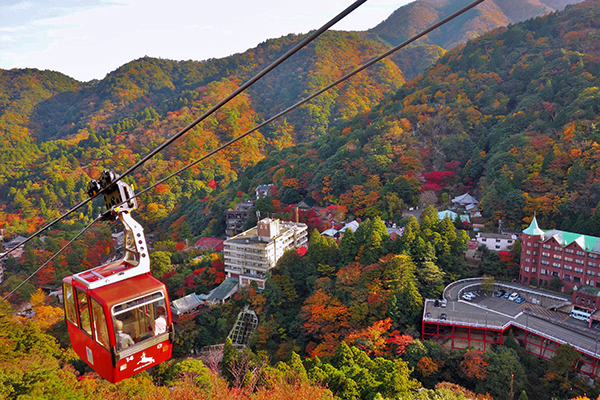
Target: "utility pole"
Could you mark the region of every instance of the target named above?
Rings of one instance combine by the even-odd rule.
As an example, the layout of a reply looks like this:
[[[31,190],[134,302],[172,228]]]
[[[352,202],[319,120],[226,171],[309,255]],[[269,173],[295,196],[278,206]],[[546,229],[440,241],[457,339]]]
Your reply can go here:
[[[514,374],[511,374],[510,388],[509,397],[510,400],[513,400],[514,396],[513,388],[513,384]]]

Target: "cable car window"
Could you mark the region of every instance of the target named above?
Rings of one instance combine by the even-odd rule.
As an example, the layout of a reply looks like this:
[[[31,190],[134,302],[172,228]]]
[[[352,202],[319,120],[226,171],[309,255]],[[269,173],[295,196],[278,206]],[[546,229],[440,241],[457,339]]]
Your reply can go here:
[[[63,286],[64,300],[64,306],[65,310],[66,318],[76,326],[78,326],[76,309],[75,304],[75,297],[72,286],[68,284],[64,283]]]
[[[82,330],[83,330],[91,336],[92,334],[89,306],[87,296],[84,292],[77,288],[76,292],[77,294],[77,299],[79,314],[79,318]]]
[[[159,334],[166,332],[168,325],[165,298],[163,292],[157,292],[122,303],[113,307],[113,324],[115,328],[115,335],[117,339],[117,349],[121,350]]]
[[[91,298],[93,318],[94,332],[96,341],[102,345],[107,349],[109,349],[109,338],[106,318],[102,307],[96,300]]]

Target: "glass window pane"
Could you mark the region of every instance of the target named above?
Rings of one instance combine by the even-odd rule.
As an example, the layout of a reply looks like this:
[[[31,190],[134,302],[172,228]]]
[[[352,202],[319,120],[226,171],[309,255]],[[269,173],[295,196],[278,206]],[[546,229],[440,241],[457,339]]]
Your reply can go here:
[[[107,349],[109,348],[109,340],[107,324],[103,308],[95,299],[91,299],[94,325],[94,330],[96,341],[102,345]]]
[[[75,298],[72,285],[64,283],[63,286],[63,298],[66,317],[69,321],[78,326],[76,310],[75,303]]]
[[[88,302],[87,295],[78,288],[76,292],[77,294],[77,298],[79,314],[79,318],[82,330],[83,330],[91,336],[92,334],[89,305]]]
[[[121,350],[144,340],[167,331],[169,326],[168,317],[166,311],[166,304],[163,293],[158,292],[122,303],[113,307],[113,323],[115,327],[115,334],[117,338],[117,349]]]

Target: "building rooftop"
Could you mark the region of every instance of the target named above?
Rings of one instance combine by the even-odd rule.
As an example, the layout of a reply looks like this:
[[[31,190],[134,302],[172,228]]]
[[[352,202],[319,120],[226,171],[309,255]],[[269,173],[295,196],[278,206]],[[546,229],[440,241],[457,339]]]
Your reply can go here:
[[[594,236],[586,235],[558,230],[543,230],[539,228],[536,218],[534,217],[529,227],[524,230],[523,233],[534,236],[543,236],[544,241],[554,238],[561,246],[565,247],[575,242],[584,250],[600,253],[600,238]]]
[[[228,299],[231,295],[237,291],[239,280],[236,278],[226,278],[219,286],[211,291],[207,294],[202,294],[198,296],[199,299],[206,302],[210,302],[223,301]]]
[[[510,234],[488,233],[480,232],[477,235],[477,237],[481,237],[497,239],[515,239],[513,238],[517,236],[516,235],[512,234]]]
[[[467,193],[464,194],[460,196],[458,196],[451,200],[453,202],[451,203],[466,204],[477,204],[478,200],[474,198],[474,197]]]
[[[443,297],[447,300],[446,308],[436,307],[433,300],[427,300],[424,309],[424,322],[446,323],[467,326],[483,327],[502,330],[514,325],[533,331],[560,343],[570,343],[580,351],[597,357],[599,356],[595,341],[598,337],[598,326],[589,329],[587,323],[568,317],[568,314],[551,311],[552,307],[558,308],[562,305],[571,304],[570,297],[560,293],[549,292],[520,284],[496,281],[493,286],[495,291],[501,288],[509,292],[517,292],[527,301],[521,305],[503,298],[485,295],[481,291],[481,278],[473,278],[454,282],[445,288]],[[460,300],[460,294],[464,291],[480,292],[478,296],[471,301]],[[446,319],[441,318],[441,313],[446,314]]]
[[[184,297],[171,301],[171,309],[174,313],[178,315],[187,312],[196,308],[203,304],[202,300],[194,292]]]
[[[595,296],[600,296],[600,289],[588,286],[585,286],[581,285],[583,286],[578,286],[573,289],[579,292]]]
[[[259,240],[257,227],[254,227],[237,235],[225,241],[226,244],[240,244],[260,247],[264,247],[268,242],[263,241]],[[291,222],[284,221],[280,221],[279,228],[280,226],[280,235],[277,236],[282,235],[288,231],[297,227],[299,227],[306,224],[300,223],[296,224]]]

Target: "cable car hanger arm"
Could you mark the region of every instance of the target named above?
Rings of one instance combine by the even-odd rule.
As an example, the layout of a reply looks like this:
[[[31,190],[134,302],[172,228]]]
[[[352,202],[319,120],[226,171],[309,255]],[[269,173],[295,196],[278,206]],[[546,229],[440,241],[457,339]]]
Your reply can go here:
[[[88,194],[91,198],[102,192],[107,210],[99,218],[103,220],[112,220],[119,219],[125,228],[124,255],[122,259],[102,266],[93,268],[74,275],[73,277],[91,289],[120,281],[150,272],[150,263],[148,250],[142,226],[133,219],[131,212],[137,208],[137,201],[131,187],[121,180],[117,180],[118,176],[112,171],[104,170],[99,180],[91,180],[88,186]]]

